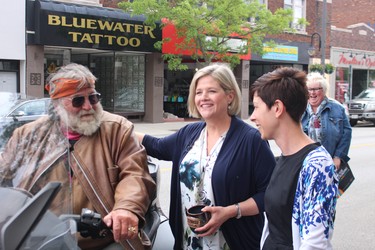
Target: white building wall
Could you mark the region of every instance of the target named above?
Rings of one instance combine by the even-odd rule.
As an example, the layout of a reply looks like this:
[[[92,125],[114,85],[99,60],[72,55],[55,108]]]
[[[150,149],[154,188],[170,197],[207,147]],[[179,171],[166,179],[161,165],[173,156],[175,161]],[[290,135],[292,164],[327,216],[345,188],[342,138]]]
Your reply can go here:
[[[25,30],[26,6],[25,8],[26,2],[25,0],[0,0],[0,59],[11,60],[26,60],[25,39]]]

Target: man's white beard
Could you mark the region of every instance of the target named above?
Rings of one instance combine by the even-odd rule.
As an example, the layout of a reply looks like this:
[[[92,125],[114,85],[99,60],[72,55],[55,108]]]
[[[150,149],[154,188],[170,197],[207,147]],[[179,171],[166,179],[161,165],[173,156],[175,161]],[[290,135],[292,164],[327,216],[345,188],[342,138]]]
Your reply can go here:
[[[63,124],[71,131],[73,131],[82,135],[89,136],[93,134],[99,129],[101,122],[101,116],[103,112],[103,110],[102,106],[99,102],[96,106],[96,110],[92,109],[90,111],[86,111],[82,110],[77,114],[72,114],[66,111],[66,110],[63,106],[59,105],[57,108],[57,112],[59,115]],[[94,118],[95,119],[93,119],[89,121],[83,121],[81,120],[81,116],[87,114],[92,114]]]

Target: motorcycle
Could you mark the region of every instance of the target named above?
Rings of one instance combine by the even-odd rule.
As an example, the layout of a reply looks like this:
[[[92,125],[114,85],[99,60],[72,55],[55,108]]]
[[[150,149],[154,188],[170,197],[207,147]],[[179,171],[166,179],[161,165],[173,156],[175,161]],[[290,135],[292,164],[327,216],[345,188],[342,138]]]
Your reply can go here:
[[[60,249],[79,249],[77,242],[77,235],[79,234],[85,238],[90,237],[93,241],[102,238],[111,233],[111,229],[106,226],[102,220],[102,215],[86,208],[82,209],[81,214],[72,214],[70,190],[63,189],[60,182],[50,182],[34,195],[23,189],[12,187],[8,185],[0,186],[0,195],[1,199],[0,212],[0,250],[14,250],[18,249],[22,250],[31,249],[35,250]],[[152,248],[156,250],[160,249],[164,250],[173,249],[174,239],[169,226],[168,218],[163,212],[160,206],[159,201],[160,172],[159,165],[153,162],[152,158],[148,158],[148,165],[149,171],[157,186],[157,192],[153,198],[145,217],[146,223],[142,229],[144,233],[150,241]],[[53,201],[63,192],[67,192],[64,197],[70,198],[59,201],[62,209],[59,213],[55,213],[56,207],[52,207]],[[10,132],[3,128],[10,127],[9,126],[0,125],[0,137],[2,138],[2,131]],[[129,243],[130,249],[136,249]],[[16,121],[18,117],[15,117],[13,121]],[[2,141],[3,145],[7,141]]]

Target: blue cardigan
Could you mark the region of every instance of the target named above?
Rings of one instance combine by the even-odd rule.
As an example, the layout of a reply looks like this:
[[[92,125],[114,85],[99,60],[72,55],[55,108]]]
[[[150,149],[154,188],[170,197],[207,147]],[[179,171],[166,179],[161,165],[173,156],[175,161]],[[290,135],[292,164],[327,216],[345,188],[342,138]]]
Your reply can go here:
[[[232,218],[223,223],[221,228],[226,241],[231,249],[260,249],[260,240],[264,222],[263,214],[264,208],[264,194],[276,162],[267,142],[261,139],[259,131],[233,115],[230,127],[215,164],[212,175],[212,184],[216,206],[228,206],[247,199],[252,196],[259,208],[260,214],[253,216],[244,216],[240,219]],[[160,160],[173,161],[171,181],[170,206],[169,220],[175,239],[174,249],[181,249],[183,233],[181,218],[181,196],[179,174],[179,166],[182,160],[198,138],[202,130],[206,125],[203,121],[189,124],[173,134],[163,138],[157,138],[147,135],[143,139],[142,143],[145,147],[149,155]]]

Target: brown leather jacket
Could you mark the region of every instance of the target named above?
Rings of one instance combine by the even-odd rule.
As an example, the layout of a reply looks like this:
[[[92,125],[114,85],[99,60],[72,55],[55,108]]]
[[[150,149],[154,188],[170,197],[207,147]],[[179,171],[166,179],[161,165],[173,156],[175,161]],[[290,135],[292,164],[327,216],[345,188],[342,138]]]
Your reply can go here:
[[[134,125],[123,117],[103,111],[101,127],[93,136],[83,136],[71,147],[68,141],[62,134],[58,122],[50,117],[45,117],[16,129],[12,137],[0,155],[0,182],[19,187],[35,193],[48,182],[57,181],[62,183],[62,189],[54,200],[54,210],[66,210],[64,201],[73,199],[73,212],[80,214],[82,208],[86,207],[94,210],[104,216],[113,210],[124,209],[131,211],[139,217],[140,223],[140,229],[144,224],[144,217],[156,189],[155,184],[149,173],[147,165],[147,156],[145,150],[138,141],[133,131]],[[112,239],[96,240],[89,239],[79,243],[80,247],[84,249],[91,249],[100,248],[113,241]],[[71,188],[71,194],[63,190]],[[71,169],[67,168],[68,163]]]

